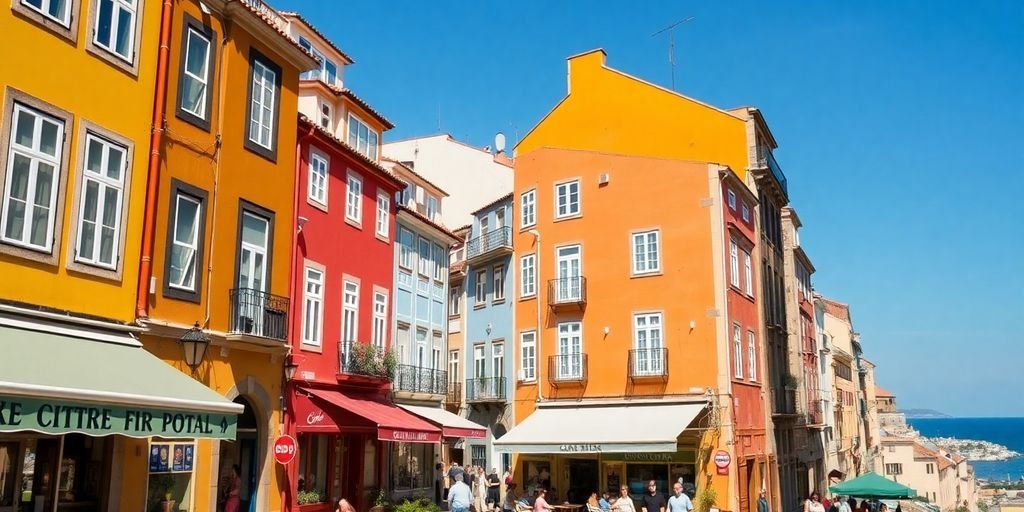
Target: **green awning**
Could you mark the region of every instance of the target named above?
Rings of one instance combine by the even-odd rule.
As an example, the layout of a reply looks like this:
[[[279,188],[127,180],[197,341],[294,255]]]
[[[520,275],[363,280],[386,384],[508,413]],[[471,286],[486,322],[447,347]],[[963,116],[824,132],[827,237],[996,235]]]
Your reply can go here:
[[[138,341],[127,335],[53,324],[44,324],[4,318],[0,330],[0,432],[34,431],[49,434],[80,433],[96,436],[115,434],[141,438],[154,437],[187,439],[202,438],[234,439],[237,419],[244,407],[230,401],[146,351]]]
[[[915,490],[872,472],[869,472],[859,477],[830,487],[829,491],[835,495],[850,496],[860,498],[899,499],[911,498],[916,496]]]

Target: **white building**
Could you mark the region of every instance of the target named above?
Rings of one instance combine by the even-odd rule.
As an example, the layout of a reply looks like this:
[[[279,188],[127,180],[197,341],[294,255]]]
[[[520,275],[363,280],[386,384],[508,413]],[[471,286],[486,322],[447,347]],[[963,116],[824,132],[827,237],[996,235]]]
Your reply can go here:
[[[400,162],[447,191],[451,195],[445,199],[445,209],[440,214],[440,223],[452,229],[472,224],[473,220],[472,212],[478,209],[481,204],[486,204],[512,191],[513,179],[512,161],[503,153],[493,154],[485,148],[478,148],[456,140],[446,133],[432,136],[407,139],[383,144],[383,152],[385,156]]]

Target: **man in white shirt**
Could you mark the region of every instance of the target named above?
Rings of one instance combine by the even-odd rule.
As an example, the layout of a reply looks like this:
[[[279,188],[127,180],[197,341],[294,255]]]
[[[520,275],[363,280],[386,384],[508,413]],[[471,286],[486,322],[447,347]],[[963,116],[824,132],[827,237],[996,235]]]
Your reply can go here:
[[[674,495],[669,498],[668,503],[668,512],[691,512],[694,508],[691,500],[683,491],[682,483],[676,482],[673,486]]]
[[[450,487],[448,496],[449,510],[452,512],[468,512],[471,503],[473,499],[471,489],[463,482],[464,478],[464,473],[455,473],[455,483]]]

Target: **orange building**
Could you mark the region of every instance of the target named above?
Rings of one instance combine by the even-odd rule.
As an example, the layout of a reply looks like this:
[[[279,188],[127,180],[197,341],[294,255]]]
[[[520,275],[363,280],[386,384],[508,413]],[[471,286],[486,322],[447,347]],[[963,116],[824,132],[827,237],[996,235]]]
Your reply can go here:
[[[584,500],[587,490],[627,487],[635,498],[646,491],[646,480],[655,479],[663,492],[678,480],[696,487],[695,505],[730,510],[756,511],[757,494],[764,488],[775,503],[771,434],[765,404],[767,397],[758,239],[760,202],[754,180],[760,175],[758,115],[721,110],[605,66],[605,52],[597,50],[569,58],[569,93],[516,147],[515,197],[518,219],[514,245],[517,249],[517,381],[515,397],[516,427],[495,443],[499,450],[516,454],[514,476],[526,488],[543,485],[565,490],[557,499]]]

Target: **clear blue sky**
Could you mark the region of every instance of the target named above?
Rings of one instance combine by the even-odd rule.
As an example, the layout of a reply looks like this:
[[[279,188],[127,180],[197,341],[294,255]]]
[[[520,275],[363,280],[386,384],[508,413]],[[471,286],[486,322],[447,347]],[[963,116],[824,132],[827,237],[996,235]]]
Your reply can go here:
[[[1024,416],[1024,278],[1024,230],[1019,199],[1024,190],[1024,0],[941,1],[873,0],[846,2],[735,0],[653,1],[407,1],[371,2],[279,0],[273,6],[300,11],[357,61],[346,72],[346,83],[398,125],[384,140],[434,133],[440,129],[479,146],[490,144],[496,131],[503,130],[512,142],[537,122],[565,93],[566,56],[603,46],[610,66],[668,86],[667,36],[650,37],[657,29],[690,15],[696,18],[676,31],[679,91],[722,108],[754,104],[764,112],[780,145],[777,156],[789,179],[791,198],[805,225],[801,239],[816,265],[815,288],[827,295],[850,303],[868,357],[878,365],[878,382],[897,394],[901,407],[927,407],[962,416]]]

